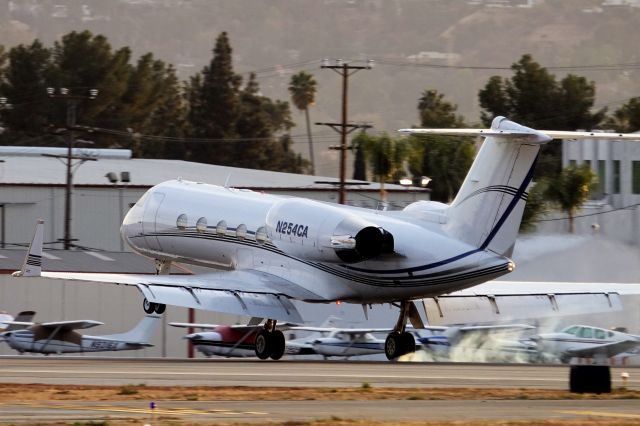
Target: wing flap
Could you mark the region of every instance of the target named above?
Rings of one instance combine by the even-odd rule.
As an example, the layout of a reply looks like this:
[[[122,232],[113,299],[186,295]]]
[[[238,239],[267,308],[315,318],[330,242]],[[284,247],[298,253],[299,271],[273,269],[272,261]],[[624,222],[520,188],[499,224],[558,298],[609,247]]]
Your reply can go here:
[[[275,319],[283,321],[302,322],[301,316],[291,301],[286,297],[274,294],[262,293],[254,293],[226,290],[217,290],[187,287],[179,287],[159,285],[138,284],[138,288],[150,302],[197,309],[201,309],[232,314]]]

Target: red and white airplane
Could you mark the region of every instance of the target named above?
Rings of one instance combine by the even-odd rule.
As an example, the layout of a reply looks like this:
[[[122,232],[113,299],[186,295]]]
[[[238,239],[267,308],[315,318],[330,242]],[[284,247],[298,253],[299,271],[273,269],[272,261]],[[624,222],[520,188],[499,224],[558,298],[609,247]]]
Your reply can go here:
[[[23,268],[16,275],[110,283],[136,286],[144,296],[145,312],[162,311],[167,304],[267,319],[256,337],[255,352],[260,359],[275,358],[284,350],[285,340],[275,326],[277,321],[303,322],[292,300],[315,303],[344,302],[362,304],[365,309],[370,304],[393,303],[400,307],[399,317],[385,341],[385,354],[390,360],[415,349],[415,338],[405,328],[409,320],[416,329],[424,326],[413,300],[441,295],[474,286],[512,271],[516,267],[510,258],[515,242],[540,146],[553,139],[599,138],[638,140],[640,135],[581,132],[538,131],[497,116],[489,129],[406,129],[406,133],[486,137],[455,199],[450,205],[428,201],[418,201],[399,211],[381,211],[280,196],[180,180],[164,182],[148,190],[127,214],[121,228],[122,237],[133,250],[156,260],[158,276],[41,271],[43,223],[39,222]],[[209,267],[212,272],[194,276],[167,276],[171,262],[181,262]]]

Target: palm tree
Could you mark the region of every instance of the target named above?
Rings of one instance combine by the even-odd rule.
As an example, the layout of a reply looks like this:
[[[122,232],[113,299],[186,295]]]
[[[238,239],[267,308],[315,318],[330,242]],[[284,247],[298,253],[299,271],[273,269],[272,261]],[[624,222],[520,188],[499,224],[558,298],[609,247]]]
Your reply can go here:
[[[315,167],[313,147],[310,125],[309,111],[308,107],[314,103],[316,90],[316,82],[311,74],[301,70],[300,72],[292,76],[289,87],[289,92],[290,92],[293,104],[300,110],[305,112],[307,130],[309,145],[309,152],[311,167],[311,174],[315,174]]]
[[[597,178],[591,169],[589,165],[584,164],[580,166],[569,166],[563,170],[557,178],[549,181],[545,193],[547,198],[558,205],[568,216],[568,230],[571,234],[575,232],[574,217],[579,208],[588,200],[590,191],[594,188],[597,183]]]
[[[406,139],[394,139],[385,133],[379,136],[371,136],[363,134],[357,136],[358,142],[365,152],[365,156],[374,176],[380,182],[380,194],[382,203],[386,203],[386,192],[384,189],[384,182],[391,180],[401,171],[409,153],[408,146]]]

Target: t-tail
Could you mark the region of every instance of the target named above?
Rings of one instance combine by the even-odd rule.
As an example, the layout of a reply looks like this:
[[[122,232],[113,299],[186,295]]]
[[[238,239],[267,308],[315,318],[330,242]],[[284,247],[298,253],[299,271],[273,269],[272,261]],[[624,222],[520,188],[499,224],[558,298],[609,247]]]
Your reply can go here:
[[[444,229],[448,234],[477,248],[492,251],[500,255],[510,256],[514,247],[528,195],[527,189],[533,177],[536,162],[541,145],[553,139],[595,139],[640,140],[640,134],[630,134],[557,131],[539,131],[518,124],[501,117],[496,117],[493,121],[490,129],[402,129],[404,133],[461,136],[481,136],[485,139],[461,187],[452,203],[446,210],[447,219]]]

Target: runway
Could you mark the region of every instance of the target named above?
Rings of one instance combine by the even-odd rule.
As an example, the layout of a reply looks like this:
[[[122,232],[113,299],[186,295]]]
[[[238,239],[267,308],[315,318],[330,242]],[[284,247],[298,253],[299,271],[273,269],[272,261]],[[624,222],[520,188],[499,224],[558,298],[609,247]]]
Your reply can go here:
[[[145,384],[149,386],[238,386],[261,387],[269,386],[286,387],[348,387],[361,386],[364,382],[377,387],[461,387],[484,388],[528,388],[566,390],[568,386],[569,367],[561,365],[548,366],[517,364],[406,363],[379,362],[297,361],[209,360],[126,359],[116,358],[21,356],[0,358],[0,383],[25,383],[103,385]],[[612,384],[614,388],[622,385],[621,372],[626,371],[630,375],[627,385],[627,389],[640,390],[640,368],[627,367],[612,368]]]

